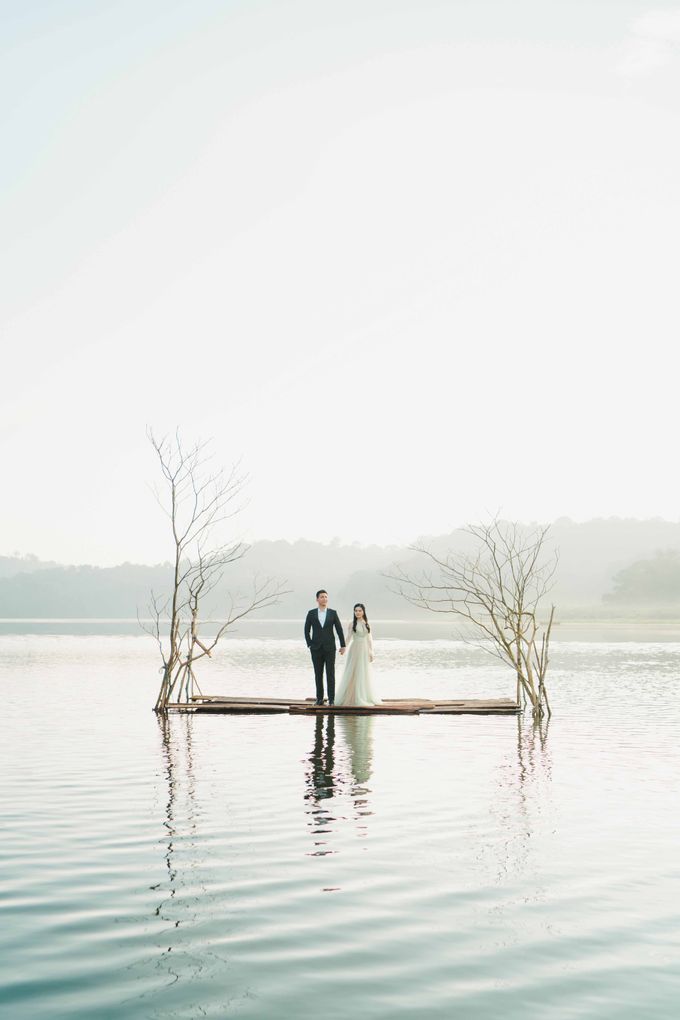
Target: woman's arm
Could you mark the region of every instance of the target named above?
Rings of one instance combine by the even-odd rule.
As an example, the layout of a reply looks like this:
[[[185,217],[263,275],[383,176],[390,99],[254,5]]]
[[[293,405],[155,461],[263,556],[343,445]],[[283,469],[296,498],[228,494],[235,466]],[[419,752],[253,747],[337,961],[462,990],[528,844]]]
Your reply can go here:
[[[373,662],[374,658],[374,651],[373,640],[372,629],[368,631],[368,641],[369,661]]]

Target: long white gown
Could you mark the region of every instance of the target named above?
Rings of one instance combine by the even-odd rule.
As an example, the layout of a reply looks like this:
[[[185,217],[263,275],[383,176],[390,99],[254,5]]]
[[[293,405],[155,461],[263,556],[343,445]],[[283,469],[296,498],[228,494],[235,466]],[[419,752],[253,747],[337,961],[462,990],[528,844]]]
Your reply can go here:
[[[373,654],[373,646],[371,633],[363,622],[358,621],[355,632],[350,624],[348,628],[348,641],[343,678],[334,703],[338,706],[368,707],[381,703],[376,693],[373,680],[370,658]]]

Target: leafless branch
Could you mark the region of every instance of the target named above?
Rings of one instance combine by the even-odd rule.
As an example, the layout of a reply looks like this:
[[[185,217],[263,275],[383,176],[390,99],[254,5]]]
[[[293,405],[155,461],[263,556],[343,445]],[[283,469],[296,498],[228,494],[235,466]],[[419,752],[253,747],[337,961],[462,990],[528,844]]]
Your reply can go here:
[[[539,608],[552,587],[558,560],[556,553],[544,560],[549,527],[524,528],[513,522],[504,522],[495,517],[487,524],[470,525],[462,530],[474,540],[474,553],[437,555],[422,543],[410,548],[425,559],[429,568],[415,575],[396,564],[387,576],[393,591],[413,605],[434,613],[454,615],[478,632],[481,640],[471,642],[511,666],[516,676],[518,701],[521,694],[531,702],[533,713],[538,717],[551,712],[544,680],[549,660],[549,644],[555,609],[551,609],[548,625],[541,634],[538,619]]]
[[[205,597],[218,588],[228,567],[246,555],[249,547],[239,540],[214,544],[218,527],[242,510],[241,495],[247,480],[238,463],[228,472],[210,470],[211,453],[203,440],[186,447],[178,430],[170,437],[157,438],[149,428],[147,435],[157,457],[163,482],[164,498],[154,489],[155,497],[169,521],[173,547],[172,591],[165,597],[151,596],[150,612],[151,624],[142,627],[158,642],[163,664],[163,677],[155,711],[164,712],[174,696],[190,700],[195,684],[194,665],[196,661],[211,654],[221,638],[234,623],[251,613],[275,604],[286,593],[282,583],[269,578],[261,582],[256,581],[251,596],[231,602],[218,625],[216,634],[209,639],[199,636],[200,612]],[[162,634],[161,620],[168,626],[167,642]]]

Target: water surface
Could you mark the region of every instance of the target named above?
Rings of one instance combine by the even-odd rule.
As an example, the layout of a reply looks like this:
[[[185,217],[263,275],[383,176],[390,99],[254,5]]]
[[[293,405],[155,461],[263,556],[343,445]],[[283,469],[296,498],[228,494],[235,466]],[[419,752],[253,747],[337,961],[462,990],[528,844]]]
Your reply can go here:
[[[151,712],[159,677],[151,641],[126,635],[5,634],[0,637],[0,667],[4,693],[0,961],[3,1015],[13,1018],[312,1017],[416,1018],[675,1018],[680,995],[678,752],[680,646],[674,642],[556,642],[550,681],[555,717],[539,732],[525,719],[497,717],[372,717],[226,716],[173,717],[162,725]],[[480,652],[453,640],[378,640],[378,677],[384,695],[500,697],[514,693],[504,668]],[[314,680],[299,639],[238,637],[200,677],[207,693],[311,696]]]

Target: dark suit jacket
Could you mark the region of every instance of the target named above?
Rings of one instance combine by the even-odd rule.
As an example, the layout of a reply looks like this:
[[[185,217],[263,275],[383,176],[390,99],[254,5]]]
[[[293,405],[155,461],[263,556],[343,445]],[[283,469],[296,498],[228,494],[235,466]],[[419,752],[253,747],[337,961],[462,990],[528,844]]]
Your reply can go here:
[[[304,629],[305,638],[308,648],[315,650],[336,648],[334,630],[337,631],[341,647],[345,647],[345,640],[343,630],[338,615],[335,610],[328,608],[324,628],[320,626],[317,609],[313,609],[308,612],[305,622]]]

